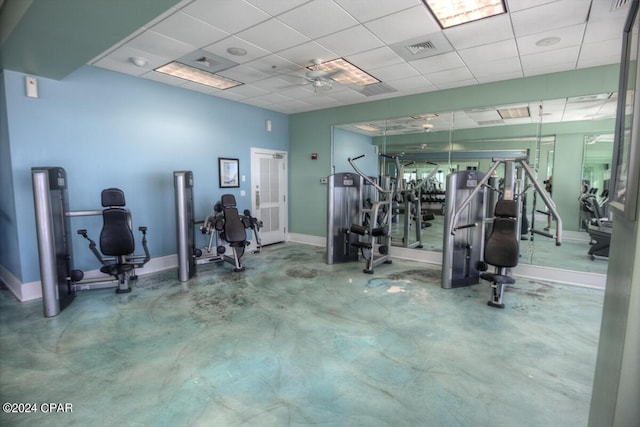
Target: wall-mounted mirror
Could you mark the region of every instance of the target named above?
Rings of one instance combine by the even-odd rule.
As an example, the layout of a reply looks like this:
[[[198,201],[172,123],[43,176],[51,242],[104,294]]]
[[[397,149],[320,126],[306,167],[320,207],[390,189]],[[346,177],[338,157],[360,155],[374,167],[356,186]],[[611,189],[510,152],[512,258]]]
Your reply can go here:
[[[420,112],[408,117],[393,117],[334,126],[334,172],[350,171],[345,155],[345,147],[357,139],[359,143],[352,147],[351,157],[364,153],[366,146],[372,158],[376,152],[391,155],[401,155],[403,185],[409,187],[437,170],[423,188],[422,213],[433,214],[435,218],[421,230],[421,250],[442,251],[443,229],[441,212],[445,190],[446,175],[452,171],[476,168],[481,171],[488,170],[494,157],[510,157],[527,155],[529,164],[537,171],[539,183],[553,177],[552,196],[564,222],[564,244],[556,249],[554,241],[537,235],[521,243],[521,262],[563,269],[606,273],[607,262],[605,257],[593,261],[588,257],[589,237],[581,229],[581,213],[580,200],[583,180],[604,181],[606,163],[595,157],[611,159],[611,147],[590,142],[596,135],[603,141],[613,132],[616,104],[616,94],[607,93],[570,98],[536,101],[507,105],[477,107],[459,111],[439,112]],[[527,220],[537,223],[536,228],[554,227],[554,223],[548,223],[540,199],[535,207],[534,197],[527,197]],[[393,240],[395,245],[409,247],[417,239],[414,228],[407,233],[403,223],[402,210],[396,221],[397,227]],[[375,173],[395,176],[396,172],[393,163],[384,158],[379,163]],[[369,173],[374,173],[374,166],[369,164]]]

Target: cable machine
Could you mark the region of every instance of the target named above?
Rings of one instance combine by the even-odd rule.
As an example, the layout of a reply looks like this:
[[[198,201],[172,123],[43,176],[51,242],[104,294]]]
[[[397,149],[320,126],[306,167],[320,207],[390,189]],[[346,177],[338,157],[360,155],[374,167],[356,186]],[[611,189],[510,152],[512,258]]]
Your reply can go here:
[[[487,212],[493,212],[494,206],[487,206],[485,190],[498,191],[494,186],[487,185],[500,165],[505,164],[505,178],[500,200],[513,201],[518,205],[514,209],[517,221],[513,232],[518,241],[521,234],[520,228],[522,211],[521,204],[522,197],[529,187],[519,193],[518,183],[523,182],[523,177],[517,179],[518,167],[527,175],[552,216],[557,222],[556,235],[531,228],[528,232],[555,239],[558,247],[562,243],[562,221],[552,200],[538,181],[535,174],[526,161],[527,156],[510,158],[493,158],[494,163],[485,174],[474,171],[467,171],[449,175],[447,183],[447,210],[445,220],[445,226],[442,279],[440,284],[444,288],[452,288],[480,283],[481,272],[487,269],[484,261],[485,223],[493,220],[487,218]],[[502,291],[505,283],[493,286],[492,306],[502,306]]]

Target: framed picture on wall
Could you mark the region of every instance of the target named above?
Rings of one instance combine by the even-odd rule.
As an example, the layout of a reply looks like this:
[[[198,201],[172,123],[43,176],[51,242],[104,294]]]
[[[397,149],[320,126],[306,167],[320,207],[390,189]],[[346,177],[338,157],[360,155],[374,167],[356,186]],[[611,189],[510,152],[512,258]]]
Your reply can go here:
[[[218,158],[219,168],[219,188],[235,188],[239,187],[239,160],[230,158]]]
[[[612,164],[612,179],[609,190],[609,205],[611,209],[623,215],[626,220],[635,222],[637,214],[638,184],[640,168],[639,161],[640,151],[638,144],[640,137],[640,76],[637,65],[639,44],[639,34],[640,22],[638,18],[639,8],[639,2],[636,0],[631,3],[628,17],[624,28],[620,72],[617,111]]]

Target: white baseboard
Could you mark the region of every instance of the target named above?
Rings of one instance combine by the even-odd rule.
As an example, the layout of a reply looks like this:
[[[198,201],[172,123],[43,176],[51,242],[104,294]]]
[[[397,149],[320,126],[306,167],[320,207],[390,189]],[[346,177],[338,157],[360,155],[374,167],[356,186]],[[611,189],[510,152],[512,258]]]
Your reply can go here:
[[[2,266],[0,266],[0,278],[19,301],[24,302],[36,299],[42,298],[42,293],[41,282],[37,281],[25,283],[20,282],[17,278]],[[168,256],[153,258],[142,268],[137,269],[136,272],[139,276],[144,276],[153,273],[173,268],[177,268],[177,255],[173,254]],[[91,279],[105,277],[105,275],[98,270],[93,270],[84,272],[85,279]]]

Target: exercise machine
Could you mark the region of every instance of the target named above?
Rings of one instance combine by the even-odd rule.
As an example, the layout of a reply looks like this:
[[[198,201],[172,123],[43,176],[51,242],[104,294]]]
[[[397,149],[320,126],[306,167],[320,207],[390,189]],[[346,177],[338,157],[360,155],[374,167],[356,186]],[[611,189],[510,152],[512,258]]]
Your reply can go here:
[[[352,224],[361,222],[363,205],[367,199],[371,201],[369,196],[363,203],[363,179],[360,175],[353,173],[336,173],[328,177],[327,225],[326,260],[327,264],[350,262],[358,260],[359,250],[353,244],[358,242],[358,235],[351,233],[350,229]]]
[[[242,262],[245,250],[252,243],[247,238],[247,229],[251,230],[256,247],[253,252],[258,254],[261,250],[260,230],[262,223],[257,218],[253,217],[248,209],[243,210],[243,215],[239,214],[236,204],[235,196],[228,194],[222,195],[221,199],[214,205],[213,212],[203,220],[196,220],[194,215],[193,176],[192,171],[174,171],[175,208],[176,212],[176,235],[178,258],[178,277],[181,282],[187,281],[196,274],[196,265],[212,263],[226,262],[234,266],[234,272],[243,272],[245,268]],[[196,247],[195,230],[198,226],[202,235],[208,236],[207,243],[203,248]]]
[[[434,214],[422,214],[422,192],[424,188],[438,171],[439,164],[430,162],[425,163],[435,166],[434,170],[425,177],[413,183],[407,183],[402,191],[396,191],[396,197],[399,203],[403,203],[403,229],[402,246],[406,248],[422,248],[422,230],[432,225],[428,221],[435,219]],[[416,238],[412,241],[411,236],[411,228],[413,225]],[[413,164],[413,162],[403,165],[403,169]],[[397,178],[401,180],[401,175]]]
[[[369,274],[373,274],[375,266],[385,263],[392,263],[390,252],[391,244],[392,208],[395,185],[390,181],[389,187],[385,189],[361,171],[354,162],[366,155],[361,155],[354,158],[348,158],[348,162],[359,176],[377,192],[377,196],[368,207],[360,206],[362,220],[351,225],[349,234],[355,234],[359,236],[358,240],[351,242],[351,246],[358,248],[367,266],[362,272]]]
[[[74,300],[77,291],[114,287],[118,293],[131,292],[130,281],[137,279],[135,268],[141,267],[150,260],[146,237],[147,227],[138,227],[143,236],[142,241],[145,255],[133,255],[135,244],[131,229],[131,217],[129,211],[124,208],[124,193],[117,189],[105,189],[102,194],[102,204],[105,210],[71,211],[69,205],[66,171],[61,167],[33,167],[31,171],[33,188],[34,206],[44,313],[45,318],[56,316]],[[86,229],[77,231],[90,242],[90,249],[103,266],[99,269],[106,277],[85,278],[83,271],[74,269],[71,232],[71,218],[83,216],[103,216],[103,224],[100,240],[100,248],[89,238]]]
[[[447,288],[477,284],[481,278],[491,283],[491,297],[488,303],[491,307],[504,308],[502,298],[505,285],[515,283],[508,270],[516,266],[519,255],[520,219],[522,207],[520,201],[524,194],[529,188],[519,193],[519,184],[524,180],[516,177],[518,169],[528,176],[536,193],[540,195],[550,214],[557,223],[556,234],[529,228],[531,235],[537,234],[555,239],[557,247],[562,243],[562,221],[552,200],[537,180],[534,172],[526,161],[527,156],[510,158],[493,158],[494,162],[486,173],[476,181],[474,176],[468,174],[463,184],[468,193],[460,203],[452,200],[447,202],[452,211],[447,213],[448,218],[445,224],[445,245],[443,259],[442,287]],[[485,242],[484,238],[487,207],[483,206],[486,200],[485,188],[497,189],[486,184],[500,165],[504,165],[504,179],[500,197],[492,209],[493,214],[490,238]],[[494,265],[494,273],[479,273],[488,269],[488,264]],[[474,228],[473,238],[469,238],[464,232]],[[461,229],[464,237],[455,239]]]

